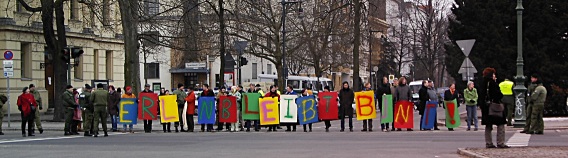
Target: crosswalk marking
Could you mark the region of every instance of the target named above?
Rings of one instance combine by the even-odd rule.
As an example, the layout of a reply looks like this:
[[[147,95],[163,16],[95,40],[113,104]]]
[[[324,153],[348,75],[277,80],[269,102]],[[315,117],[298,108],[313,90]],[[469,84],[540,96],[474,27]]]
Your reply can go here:
[[[514,147],[521,147],[528,146],[529,144],[530,139],[531,135],[529,134],[519,133],[520,131],[519,129],[507,142],[506,144],[509,146]]]

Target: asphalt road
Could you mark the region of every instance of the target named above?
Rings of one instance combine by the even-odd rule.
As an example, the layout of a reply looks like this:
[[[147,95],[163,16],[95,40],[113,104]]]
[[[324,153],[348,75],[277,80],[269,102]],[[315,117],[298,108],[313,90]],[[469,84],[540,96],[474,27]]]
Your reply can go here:
[[[314,131],[310,133],[299,132],[289,133],[282,131],[268,133],[265,128],[260,132],[243,132],[231,133],[227,132],[205,133],[170,133],[154,132],[149,134],[143,133],[126,134],[122,133],[110,133],[112,136],[99,138],[76,136],[62,136],[61,131],[47,131],[43,134],[38,134],[34,137],[21,137],[18,131],[3,131],[7,134],[0,137],[0,157],[40,157],[44,158],[77,157],[177,157],[216,158],[220,157],[241,158],[253,158],[260,157],[277,158],[350,157],[460,157],[456,154],[457,148],[478,147],[485,147],[483,127],[480,131],[465,131],[464,125],[454,131],[449,131],[443,126],[441,131],[422,131],[380,132],[379,120],[375,120],[375,132],[361,132],[362,121],[354,121],[355,132],[339,132],[339,121],[333,121],[331,132],[325,133],[322,123],[314,124]],[[529,146],[568,146],[568,130],[546,130],[545,135],[531,136]],[[513,129],[508,129],[506,135],[508,140],[518,132]],[[302,127],[298,125],[298,131],[302,131]],[[416,124],[420,118],[414,118]]]

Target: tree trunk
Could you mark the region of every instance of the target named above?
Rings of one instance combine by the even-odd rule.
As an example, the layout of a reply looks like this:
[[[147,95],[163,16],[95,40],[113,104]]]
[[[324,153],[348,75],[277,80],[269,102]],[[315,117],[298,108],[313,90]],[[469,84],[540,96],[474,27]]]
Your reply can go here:
[[[221,63],[220,66],[219,83],[219,87],[221,87],[225,85],[224,79],[225,65],[225,32],[224,13],[223,0],[218,0],[219,10],[218,14],[219,18],[220,30],[220,59]]]
[[[140,71],[139,56],[138,52],[139,48],[138,39],[138,10],[139,6],[138,1],[125,1],[119,0],[119,6],[121,15],[123,31],[124,38],[125,56],[125,68],[124,66],[125,74],[125,86],[131,86],[133,93],[137,94],[140,90],[141,83],[140,82]]]
[[[353,60],[353,90],[355,91],[359,91],[360,89],[360,83],[361,85],[359,78],[360,78],[359,69],[359,54],[361,42],[360,39],[361,28],[360,24],[361,16],[361,4],[360,0],[354,0],[354,13],[355,11],[354,18],[354,33]]]

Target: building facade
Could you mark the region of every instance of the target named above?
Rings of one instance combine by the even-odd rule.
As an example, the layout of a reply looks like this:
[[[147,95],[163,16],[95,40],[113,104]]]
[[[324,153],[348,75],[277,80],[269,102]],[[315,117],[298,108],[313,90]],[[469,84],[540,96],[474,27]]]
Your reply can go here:
[[[124,49],[119,20],[118,3],[110,3],[110,0],[96,0],[90,2],[101,4],[100,9],[92,8],[78,0],[64,1],[65,22],[68,47],[80,48],[85,52],[82,56],[71,61],[74,65],[70,71],[71,85],[77,88],[82,88],[86,84],[93,84],[99,82],[106,82],[121,88],[124,84]],[[62,92],[54,92],[53,81],[58,79],[53,77],[53,69],[50,61],[54,58],[45,51],[46,45],[44,41],[41,18],[41,13],[34,13],[26,11],[23,6],[15,1],[0,1],[0,23],[0,52],[11,50],[14,54],[14,76],[10,78],[10,93],[7,92],[7,77],[0,77],[0,93],[10,95],[11,113],[19,113],[16,104],[17,98],[21,93],[23,88],[31,84],[35,85],[42,97],[44,108],[43,112],[47,111],[49,107],[54,107],[53,102],[55,97],[59,97]],[[32,7],[40,7],[40,0],[28,0],[28,4]],[[7,111],[7,105],[2,110]]]

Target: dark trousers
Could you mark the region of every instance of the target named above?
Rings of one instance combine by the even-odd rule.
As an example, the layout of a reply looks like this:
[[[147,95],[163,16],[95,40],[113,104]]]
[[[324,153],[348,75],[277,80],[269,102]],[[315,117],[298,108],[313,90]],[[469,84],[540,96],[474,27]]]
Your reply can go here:
[[[381,125],[381,129],[383,130],[386,129],[384,128],[389,129],[389,123],[382,123]]]
[[[201,124],[201,130],[202,132],[205,131],[205,126],[207,126],[207,132],[211,132],[213,129],[213,124],[208,124],[204,125],[206,124]]]
[[[190,114],[186,114],[186,121],[188,125],[188,131],[193,132],[194,130],[194,118],[193,116],[195,115]]]
[[[150,131],[151,133],[152,127],[152,120],[143,120],[144,126],[144,131],[149,133]]]
[[[251,122],[254,122],[254,130],[256,131],[260,130],[259,120],[255,120],[251,121],[252,120],[246,120],[245,123],[245,127],[247,128],[247,132],[248,130],[249,132],[252,125],[251,126]]]
[[[348,116],[349,125],[349,129],[353,129],[353,124],[352,120],[353,116],[352,114]],[[345,116],[342,116],[341,119],[341,129],[344,130],[345,128],[345,124],[344,126],[345,122]]]
[[[277,129],[278,125],[269,125],[268,127],[268,131],[277,131]]]
[[[310,133],[312,130],[312,123],[308,123],[310,124],[307,124],[309,128]],[[304,124],[303,127],[304,132],[306,132],[306,124]]]
[[[228,130],[230,130],[231,126],[231,124],[229,123],[218,122],[217,125],[217,129],[215,129],[219,131],[223,130],[223,125],[225,125],[225,128]]]
[[[330,120],[326,120],[324,121],[325,125],[325,128],[328,129],[332,126],[331,125]]]
[[[32,134],[33,130],[34,122],[34,116],[26,116],[29,118],[25,118],[23,113],[21,113],[22,122],[21,125],[22,134],[26,134],[26,125],[27,123],[28,130],[28,134]],[[28,114],[31,115],[33,115],[33,113]]]
[[[182,118],[183,112],[183,104],[180,109],[178,105],[178,113],[179,121],[174,123],[174,125],[176,128],[176,130],[178,126],[182,126],[181,127],[182,132],[184,129],[184,120],[182,119],[183,117]]]
[[[163,128],[163,132],[171,132],[171,122],[167,122],[169,123],[161,123]]]
[[[373,120],[371,119],[367,119],[369,120],[363,120],[363,130],[368,130],[366,129],[372,130],[373,126],[372,124]]]
[[[70,129],[72,134],[73,133],[78,133],[78,125],[82,122],[78,120],[72,120],[72,123]]]
[[[286,123],[286,131],[296,131],[296,123]]]

